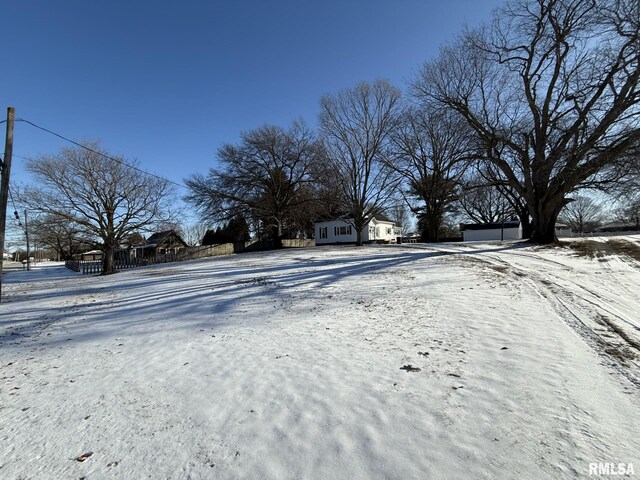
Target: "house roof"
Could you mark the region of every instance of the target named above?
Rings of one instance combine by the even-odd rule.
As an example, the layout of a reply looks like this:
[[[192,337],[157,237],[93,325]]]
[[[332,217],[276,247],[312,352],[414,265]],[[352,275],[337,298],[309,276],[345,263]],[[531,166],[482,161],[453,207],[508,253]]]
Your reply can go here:
[[[469,230],[485,230],[506,228],[517,228],[521,225],[519,221],[507,221],[503,222],[478,224],[461,224],[460,228],[462,231]]]
[[[337,220],[349,220],[353,218],[353,214],[350,212],[339,212],[332,215],[328,215],[323,217],[318,218],[314,223],[327,222]],[[378,214],[373,215],[369,221],[374,220],[378,222],[383,222],[394,223],[394,221],[382,214],[378,213]]]
[[[144,246],[150,247],[151,246],[156,246],[162,243],[172,234],[174,234],[178,240],[186,246],[187,245],[177,232],[173,230],[166,230],[168,231],[159,232],[152,234],[146,241]]]
[[[632,223],[626,222],[612,222],[603,225],[595,229],[595,232],[618,231],[626,231],[624,230],[632,231],[636,230],[636,225]]]
[[[380,213],[373,216],[373,219],[384,222],[395,223],[395,222],[385,215]]]

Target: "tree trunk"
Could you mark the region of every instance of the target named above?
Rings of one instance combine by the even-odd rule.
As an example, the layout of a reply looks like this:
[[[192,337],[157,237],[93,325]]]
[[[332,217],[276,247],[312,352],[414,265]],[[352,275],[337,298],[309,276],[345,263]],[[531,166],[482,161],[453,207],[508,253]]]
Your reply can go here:
[[[272,235],[273,237],[273,243],[274,249],[278,249],[282,248],[282,229],[281,222],[277,221],[276,225],[274,226]]]
[[[422,239],[429,243],[437,243],[439,240],[439,233],[442,222],[442,216],[439,214],[429,212],[423,213],[423,220]]]
[[[103,267],[102,275],[107,275],[112,274],[116,272],[114,264],[114,251],[113,247],[109,246],[105,246],[104,252]]]
[[[359,229],[357,224],[356,226],[354,221],[354,227],[356,230],[356,246],[362,246],[363,244],[362,234],[363,226],[362,227],[361,225]]]
[[[356,232],[356,246],[362,246],[364,242],[363,241],[363,230],[369,226],[365,222],[365,217],[358,215],[354,215],[353,221],[352,219],[351,223]],[[369,236],[369,242],[371,239]]]
[[[437,243],[439,240],[439,233],[440,223],[439,219],[435,218],[429,218],[427,221],[427,242]]]
[[[531,239],[533,233],[533,229],[530,218],[528,210],[525,206],[524,208],[517,211],[518,215],[522,228],[522,239]]]
[[[533,219],[533,230],[531,238],[531,242],[542,244],[549,244],[557,241],[555,230],[555,225],[562,205],[554,207],[549,205],[538,205],[537,211],[532,215]]]

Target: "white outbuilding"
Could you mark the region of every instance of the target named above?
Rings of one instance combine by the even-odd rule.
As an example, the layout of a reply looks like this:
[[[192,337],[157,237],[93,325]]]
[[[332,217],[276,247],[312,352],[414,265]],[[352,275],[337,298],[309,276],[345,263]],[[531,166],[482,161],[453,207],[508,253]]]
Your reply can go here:
[[[496,241],[517,240],[522,239],[522,229],[519,221],[504,221],[506,222],[477,224],[462,224],[461,227],[464,241]]]
[[[356,231],[353,225],[353,216],[349,213],[344,213],[332,218],[324,219],[318,221],[314,223],[315,238],[316,245],[337,244],[345,244],[356,243],[357,239]],[[381,214],[373,216],[362,230],[362,241],[365,243],[396,243],[397,239],[401,234],[400,228],[395,226],[394,222]]]

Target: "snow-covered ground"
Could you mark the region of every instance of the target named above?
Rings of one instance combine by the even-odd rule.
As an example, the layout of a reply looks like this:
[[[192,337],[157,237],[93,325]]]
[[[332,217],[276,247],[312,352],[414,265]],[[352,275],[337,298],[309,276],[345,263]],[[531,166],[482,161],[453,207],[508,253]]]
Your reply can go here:
[[[589,463],[631,463],[640,476],[640,375],[637,343],[640,339],[640,263],[622,255],[578,256],[572,248],[538,248],[516,244],[450,244],[438,246],[331,247],[248,254],[130,270],[108,277],[78,275],[55,264],[5,275],[4,296],[0,309],[0,478],[5,479],[161,479],[257,478],[524,479],[589,477]]]

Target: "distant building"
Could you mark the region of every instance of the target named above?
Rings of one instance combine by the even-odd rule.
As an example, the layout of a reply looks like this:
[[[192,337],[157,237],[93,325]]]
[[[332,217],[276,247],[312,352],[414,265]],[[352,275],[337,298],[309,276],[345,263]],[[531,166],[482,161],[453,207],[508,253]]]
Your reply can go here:
[[[572,230],[570,226],[566,224],[557,222],[555,225],[555,229],[556,237],[559,238],[569,238],[573,236]]]
[[[102,260],[104,255],[102,251],[100,250],[92,250],[76,255],[74,255],[74,258],[76,258],[80,260],[87,261]]]
[[[494,223],[474,224],[461,224],[460,227],[463,234],[463,241],[497,241],[518,240],[522,239],[522,230],[520,222],[516,221],[510,221]],[[556,237],[561,238],[573,237],[571,229],[568,225],[561,223],[556,223],[555,228]]]
[[[355,228],[352,223],[353,214],[348,213],[343,213],[331,218],[320,220],[314,223],[315,240],[316,245],[331,244],[349,244],[356,243],[357,239],[357,233]],[[401,229],[395,225],[393,221],[383,215],[379,214],[371,218],[362,231],[362,239],[363,243],[396,243],[397,239],[401,234]]]
[[[522,239],[522,229],[519,221],[505,221],[507,222],[476,224],[461,224],[460,228],[463,234],[463,241],[492,241],[517,240]]]
[[[595,233],[620,232],[632,232],[640,230],[639,226],[634,223],[630,222],[613,222],[602,225],[594,230]]]
[[[166,231],[155,233],[148,238],[145,243],[135,245],[130,248],[131,256],[133,258],[147,258],[159,255],[175,254],[182,249],[188,247],[188,244],[182,239],[178,233],[173,230]]]

